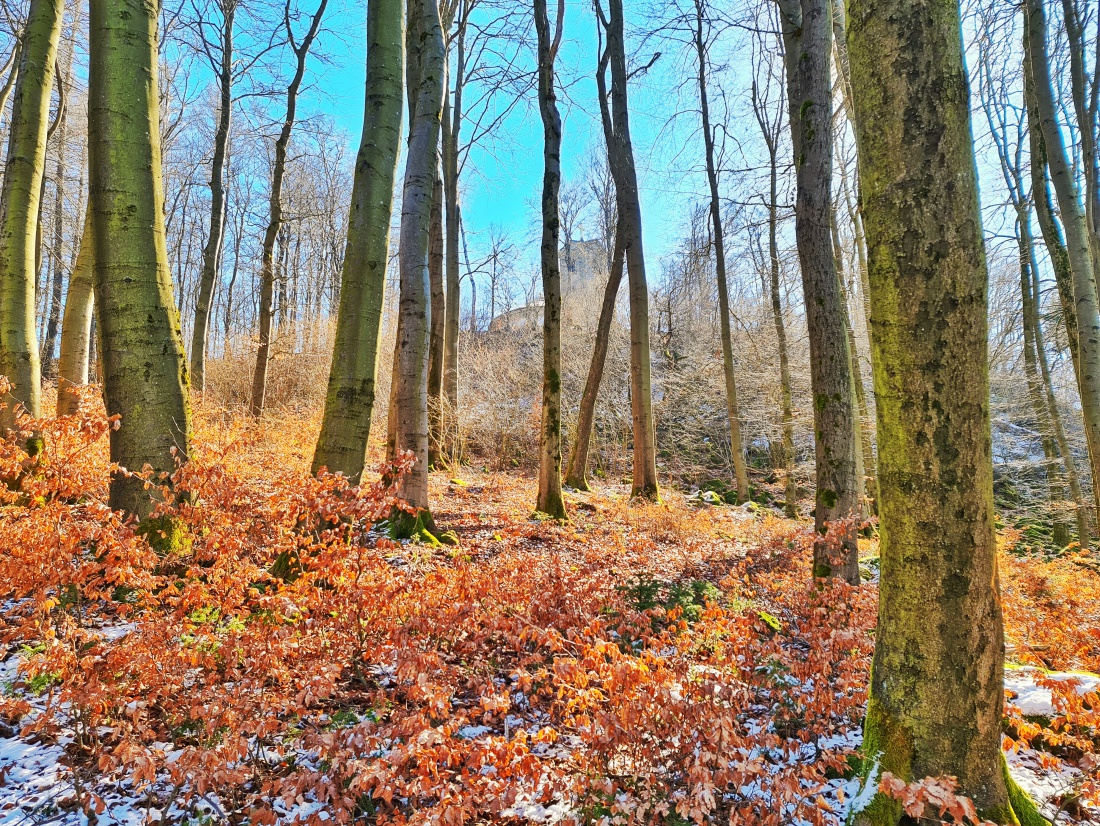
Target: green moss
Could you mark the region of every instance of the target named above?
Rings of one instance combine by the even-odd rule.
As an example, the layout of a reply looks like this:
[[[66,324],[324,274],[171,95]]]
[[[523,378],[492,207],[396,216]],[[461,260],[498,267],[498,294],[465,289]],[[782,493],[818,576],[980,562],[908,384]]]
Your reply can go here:
[[[35,457],[42,453],[45,447],[45,441],[41,436],[36,435],[29,438],[25,444],[24,448],[29,457]]]
[[[417,539],[426,544],[437,546],[441,544],[439,540],[435,535],[436,526],[429,510],[425,508],[413,513],[404,510],[396,509],[388,521],[388,528],[390,536],[395,540],[410,539]]]
[[[1050,826],[1049,821],[1041,815],[1035,803],[1030,797],[1016,782],[1012,777],[1003,753],[1001,757],[1003,778],[1008,792],[1009,804],[1007,811],[1001,810],[983,811],[978,813],[983,819],[1008,826]]]
[[[152,549],[161,557],[181,555],[186,553],[190,549],[191,540],[182,521],[178,517],[168,514],[155,517],[149,517],[141,521],[137,526],[136,533],[146,539]]]
[[[888,771],[907,782],[912,780],[912,760],[913,744],[910,732],[898,721],[872,695],[869,699],[864,725],[863,753],[865,757],[861,773],[864,783],[877,781],[882,772]],[[853,814],[851,821],[858,826],[893,826],[899,822],[903,813],[901,803],[882,794],[876,794],[869,805],[861,811]],[[872,776],[877,768],[878,776]]]
[[[831,509],[835,507],[838,499],[837,493],[835,491],[828,489],[824,489],[819,492],[818,497],[820,503],[827,509]]]

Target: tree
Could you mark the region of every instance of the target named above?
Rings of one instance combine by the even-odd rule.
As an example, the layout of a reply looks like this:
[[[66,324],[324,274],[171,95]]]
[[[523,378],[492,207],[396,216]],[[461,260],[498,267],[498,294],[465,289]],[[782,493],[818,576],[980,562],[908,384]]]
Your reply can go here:
[[[189,453],[190,424],[187,372],[178,317],[173,300],[165,237],[158,107],[156,7],[140,0],[90,0],[89,95],[89,143],[90,199],[94,237],[95,299],[98,309],[105,402],[108,414],[121,416],[120,426],[110,434],[111,461],[134,472],[148,465],[155,474],[170,473]],[[119,471],[111,478],[110,505],[145,519],[154,506],[142,480]]]
[[[1100,311],[1089,227],[1080,203],[1080,195],[1057,116],[1057,109],[1047,48],[1047,27],[1044,0],[1028,0],[1026,5],[1025,42],[1025,69],[1031,76],[1029,84],[1051,178],[1055,191],[1065,237],[1066,258],[1072,281],[1072,290],[1076,314],[1078,361],[1077,377],[1091,465],[1094,497],[1100,501],[1100,433]]]
[[[878,419],[881,580],[876,639],[863,748],[878,770],[889,771],[906,782],[945,775],[958,777],[959,793],[972,797],[983,817],[999,823],[1042,822],[1012,787],[1001,751],[1004,651],[994,523],[987,347],[988,274],[985,261],[958,4],[926,0],[853,0],[849,5],[849,46],[869,268],[873,361]],[[880,794],[855,819],[860,824],[895,824],[902,816],[899,802]]]
[[[314,474],[325,468],[358,484],[363,470],[375,399],[375,385],[381,317],[388,261],[394,186],[401,136],[405,60],[404,0],[374,0],[368,5],[365,118],[356,164],[341,282],[335,341],[321,429],[312,464]]]
[[[409,96],[412,112],[408,155],[404,180],[399,247],[399,270],[400,290],[389,430],[392,436],[388,452],[411,451],[416,459],[412,469],[401,478],[398,493],[417,513],[415,525],[432,528],[428,499],[428,400],[427,393],[428,343],[430,322],[428,254],[432,204],[438,164],[438,144],[443,97],[445,52],[438,8],[433,0],[409,0],[409,60],[415,71],[410,70]],[[402,532],[416,530],[407,524]]]
[[[217,0],[216,6],[221,15],[221,23],[215,27],[218,43],[212,43],[205,30],[213,25],[200,16],[198,23],[198,42],[216,75],[219,99],[213,151],[210,168],[210,190],[211,196],[208,235],[204,249],[191,346],[191,381],[200,393],[205,387],[205,352],[207,344],[207,333],[224,237],[226,192],[225,179],[233,103],[233,85],[236,73],[234,62],[234,29],[238,0]]]
[[[40,416],[41,377],[38,345],[35,331],[36,235],[44,172],[50,102],[63,17],[63,0],[32,0],[23,34],[13,100],[8,152],[0,198],[0,374],[8,377],[13,387],[0,401],[7,406],[0,410],[0,436],[15,426],[18,404],[34,417]],[[37,453],[38,444],[32,439],[27,448]]]
[[[859,584],[858,547],[854,522],[848,522],[839,537],[839,554],[825,537],[830,525],[837,527],[861,510],[862,466],[848,337],[842,320],[846,312],[833,249],[830,225],[832,162],[832,103],[830,73],[832,29],[830,0],[779,0],[788,92],[787,98],[797,181],[796,198],[796,232],[809,337],[815,432],[816,473],[814,577],[840,577],[852,584]]]
[[[269,200],[269,218],[263,241],[261,256],[260,291],[258,316],[259,340],[251,392],[250,411],[253,416],[260,416],[264,407],[271,339],[272,309],[275,276],[274,253],[279,230],[282,224],[282,193],[288,146],[296,118],[297,100],[305,73],[309,52],[318,33],[328,0],[321,0],[300,43],[296,41],[293,33],[290,4],[289,0],[284,9],[284,25],[288,41],[295,58],[295,72],[287,90],[286,114],[276,143]]]
[[[62,321],[60,351],[58,364],[57,404],[56,411],[59,416],[75,414],[78,407],[79,398],[74,389],[88,383],[89,359],[91,352],[91,331],[94,313],[94,232],[92,228],[92,213],[90,207],[85,217],[76,263],[70,277]]]
[[[561,484],[561,279],[559,260],[560,229],[559,198],[561,183],[561,158],[562,124],[558,109],[555,85],[555,62],[561,41],[566,0],[558,0],[556,21],[552,30],[548,18],[546,0],[534,0],[534,14],[538,43],[538,98],[544,137],[544,172],[543,176],[541,264],[543,291],[543,363],[541,423],[539,443],[539,468],[537,510],[559,520],[567,519]]]
[[[716,127],[711,124],[707,83],[709,34],[705,29],[705,0],[695,0],[695,28],[693,34],[698,64],[698,79],[700,106],[709,192],[714,254],[718,291],[718,308],[723,359],[723,372],[726,394],[731,447],[738,501],[746,501],[749,497],[747,468],[742,445],[730,319],[729,293],[727,281],[725,245],[715,144]]]
[[[649,297],[642,240],[641,210],[637,178],[629,125],[628,85],[622,0],[609,0],[607,15],[602,9],[602,0],[595,0],[600,46],[600,55],[596,79],[609,165],[615,184],[620,233],[628,275],[628,294],[630,307],[631,355],[631,400],[633,431],[633,475],[632,496],[656,500],[660,498],[656,467],[656,443],[653,419],[649,317]],[[610,104],[605,76],[609,67],[611,72]]]

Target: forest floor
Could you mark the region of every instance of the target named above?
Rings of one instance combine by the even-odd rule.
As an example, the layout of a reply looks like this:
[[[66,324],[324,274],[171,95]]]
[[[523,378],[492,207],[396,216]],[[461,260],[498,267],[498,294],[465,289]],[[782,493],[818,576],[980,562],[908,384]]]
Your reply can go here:
[[[660,505],[629,503],[627,488],[611,484],[567,495],[572,522],[561,526],[533,515],[534,478],[467,468],[430,478],[435,519],[458,543],[394,542],[379,522],[393,503],[380,483],[353,490],[307,475],[314,430],[307,422],[247,419],[199,406],[194,460],[175,482],[190,498],[173,505],[152,544],[106,508],[106,426],[93,415],[42,422],[48,450],[34,461],[9,446],[0,451],[0,472],[25,480],[0,508],[0,643],[0,825],[81,824],[363,822],[592,822],[839,824],[878,787],[859,780],[860,743],[877,597],[877,542],[871,525],[861,543],[863,586],[810,587],[810,526],[759,504],[711,506],[669,489]],[[1059,822],[1097,822],[1100,777],[1100,567],[1078,553],[1049,558],[1013,554],[1017,534],[1005,531],[1001,574],[1010,662],[1004,746],[1013,777]],[[945,784],[895,792],[939,805],[934,821],[965,818]]]

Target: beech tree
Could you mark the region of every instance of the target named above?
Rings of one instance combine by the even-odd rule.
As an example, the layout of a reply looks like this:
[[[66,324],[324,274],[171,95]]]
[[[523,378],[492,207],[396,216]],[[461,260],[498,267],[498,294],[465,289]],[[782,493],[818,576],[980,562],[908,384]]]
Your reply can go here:
[[[409,99],[412,112],[403,191],[399,249],[400,290],[389,427],[388,454],[410,450],[416,459],[411,471],[401,478],[397,493],[418,513],[414,522],[401,518],[402,534],[434,527],[428,507],[428,406],[427,381],[430,322],[429,234],[438,163],[438,145],[443,96],[445,51],[438,7],[433,0],[409,0],[408,50],[410,66]]]
[[[561,183],[561,158],[562,122],[557,106],[555,62],[561,41],[565,10],[565,0],[558,0],[556,18],[553,29],[548,21],[546,0],[534,0],[534,14],[538,43],[538,97],[544,137],[544,171],[543,175],[541,265],[543,293],[543,365],[541,425],[539,443],[539,475],[537,510],[559,520],[567,519],[561,484],[561,279],[559,260],[560,229],[559,198]]]
[[[596,78],[609,167],[615,182],[620,237],[627,269],[631,340],[631,399],[633,434],[633,475],[632,496],[656,500],[660,498],[656,467],[656,446],[652,400],[652,377],[649,320],[649,298],[643,242],[640,198],[629,123],[628,85],[622,0],[609,0],[607,14],[602,7],[602,0],[595,0],[600,46],[600,54]],[[606,78],[610,66],[611,86],[609,97]]]
[[[18,405],[35,418],[40,415],[41,380],[40,361],[35,322],[35,303],[37,272],[36,256],[39,207],[43,184],[51,92],[54,80],[64,7],[62,0],[32,0],[21,41],[18,69],[14,86],[10,133],[2,187],[0,191],[0,374],[11,380],[11,390],[0,400],[5,406],[0,411],[0,435],[15,426]],[[27,446],[33,454],[39,447],[33,439]]]
[[[174,304],[165,237],[158,102],[157,20],[156,7],[138,0],[90,0],[89,123],[90,206],[94,240],[95,301],[98,311],[105,402],[108,414],[121,416],[120,426],[110,435],[110,459],[129,471],[138,472],[147,466],[156,474],[168,474],[188,455],[191,429],[187,373],[177,312]],[[110,506],[145,519],[153,509],[153,501],[142,479],[120,471],[111,478]]]
[[[833,144],[831,78],[832,10],[830,0],[779,0],[788,92],[787,97],[797,180],[796,231],[810,346],[810,364],[814,414],[816,465],[814,576],[839,577],[854,585],[859,582],[857,537],[854,523],[849,522],[838,535],[839,549],[825,538],[830,526],[838,529],[844,520],[860,512],[863,474],[849,340],[844,323],[846,311],[834,254],[830,224]]]
[[[987,347],[988,285],[958,4],[926,0],[853,0],[849,5],[849,46],[869,268],[873,358],[878,418],[881,577],[876,638],[863,747],[876,773],[887,770],[905,782],[947,775],[958,777],[959,793],[972,797],[982,817],[1003,824],[1043,822],[1009,778],[1000,745],[1004,698],[1004,643],[994,522]],[[860,824],[895,824],[902,818],[901,802],[880,793],[855,819]]]
[[[400,150],[405,62],[404,0],[374,0],[368,5],[365,115],[361,142],[356,162],[333,354],[321,428],[312,464],[314,474],[323,468],[344,474],[355,483],[361,479],[373,413],[382,306],[384,297],[397,162]]]

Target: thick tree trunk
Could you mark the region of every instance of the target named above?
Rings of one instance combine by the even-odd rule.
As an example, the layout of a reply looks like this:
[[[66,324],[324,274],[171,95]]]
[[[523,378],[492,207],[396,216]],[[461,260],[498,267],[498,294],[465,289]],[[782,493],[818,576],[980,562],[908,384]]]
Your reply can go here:
[[[565,0],[558,0],[556,24],[552,30],[548,17],[546,0],[534,0],[534,14],[538,45],[538,97],[544,137],[544,168],[541,204],[542,220],[541,265],[544,304],[543,313],[543,367],[537,510],[559,520],[568,519],[562,492],[561,465],[561,283],[559,255],[560,231],[559,200],[561,173],[562,122],[557,106],[554,66],[563,26]]]
[[[432,196],[429,245],[430,318],[428,382],[429,428],[429,466],[439,465],[443,443],[443,421],[446,402],[443,396],[443,379],[445,367],[445,329],[446,301],[444,263],[443,182],[441,176],[437,176]]]
[[[253,416],[260,416],[264,407],[270,354],[274,281],[275,276],[274,255],[277,237],[282,223],[281,191],[284,177],[288,145],[296,118],[297,97],[304,77],[309,51],[318,32],[328,0],[320,0],[317,10],[311,19],[310,26],[300,43],[293,46],[296,58],[295,73],[288,87],[286,116],[275,144],[275,152],[269,203],[269,221],[264,234],[261,256],[260,293],[258,314],[259,342],[252,384],[250,411]],[[289,36],[289,20],[288,16],[286,23]]]
[[[376,374],[382,309],[389,252],[394,185],[401,141],[405,53],[404,0],[375,0],[368,5],[365,118],[361,142],[356,163],[333,354],[321,430],[312,463],[314,474],[323,468],[346,475],[354,484],[361,480],[374,407]]]
[[[656,444],[652,403],[652,381],[649,319],[649,297],[644,256],[640,199],[629,125],[628,84],[622,0],[609,0],[609,15],[605,18],[598,4],[599,24],[608,39],[596,75],[609,164],[615,183],[621,235],[628,275],[631,341],[631,399],[633,434],[633,477],[632,496],[660,501],[656,463]],[[611,70],[611,91],[609,108],[605,77],[608,64]]]
[[[220,4],[223,15],[220,50],[220,69],[218,75],[219,97],[218,123],[216,127],[210,179],[211,202],[208,237],[204,249],[191,345],[191,379],[193,387],[201,393],[205,387],[205,357],[213,298],[217,280],[224,234],[226,193],[225,188],[225,174],[231,125],[233,72],[233,42],[236,0],[226,0]]]
[[[988,288],[958,4],[930,0],[853,0],[848,4],[850,53],[869,266],[873,365],[877,403],[881,580],[875,650],[863,748],[879,768],[907,781],[953,774],[984,817],[1000,823],[1017,823],[1009,797],[1007,772],[1000,747],[1003,706],[1004,637],[999,594],[993,503],[987,343]],[[896,824],[902,816],[899,802],[880,794],[854,819],[857,824]]]
[[[7,159],[0,197],[0,375],[7,377],[13,386],[0,400],[0,437],[15,425],[17,404],[32,416],[40,416],[41,380],[39,354],[35,325],[36,291],[35,241],[44,172],[50,102],[63,17],[63,0],[32,0],[24,32],[14,93]],[[36,453],[40,446],[34,438],[26,447]]]
[[[750,497],[747,469],[742,443],[730,320],[729,294],[727,280],[725,246],[717,165],[715,156],[714,133],[710,118],[707,82],[707,44],[704,29],[704,11],[703,0],[695,0],[696,20],[694,35],[698,66],[698,79],[706,164],[710,198],[710,207],[719,304],[718,308],[723,359],[723,372],[727,403],[727,417],[730,434],[731,451],[738,501],[745,501]]]
[[[577,490],[590,490],[587,478],[588,457],[595,418],[595,410],[609,345],[611,326],[614,319],[616,301],[624,270],[624,253],[618,231],[616,239],[595,336],[592,357],[581,399],[574,446],[569,460],[564,482]]]
[[[88,383],[91,348],[91,331],[94,307],[93,277],[94,269],[94,232],[92,224],[92,212],[89,207],[86,214],[77,259],[70,277],[61,329],[60,355],[58,361],[57,416],[71,415],[77,412],[79,399],[73,389]]]
[[[423,524],[431,523],[428,508],[428,406],[427,383],[430,323],[429,243],[431,212],[438,162],[438,146],[443,95],[445,51],[438,8],[433,0],[409,0],[410,56],[415,66],[416,86],[410,88],[410,100],[414,102],[404,183],[399,248],[400,290],[398,324],[394,361],[394,390],[390,414],[392,425],[394,451],[412,451],[416,461],[411,471],[402,477],[398,492],[408,505],[420,512]]]
[[[780,1],[788,92],[788,104],[797,179],[796,230],[809,336],[816,447],[816,476],[814,574],[818,578],[840,577],[853,584],[859,583],[858,548],[855,523],[836,534],[840,522],[860,512],[862,483],[849,343],[843,324],[843,303],[829,224],[832,163],[832,108],[830,69],[832,27],[830,0],[784,0]],[[835,541],[825,538],[833,525]]]
[[[165,237],[158,104],[156,7],[138,0],[90,0],[89,135],[90,205],[93,214],[95,299],[98,311],[105,397],[108,414],[121,416],[121,426],[110,435],[110,460],[137,472],[148,464],[156,474],[173,472],[178,460],[186,460],[189,451],[190,421],[187,372],[178,317],[174,304]],[[110,506],[145,518],[154,505],[142,481],[120,473],[111,478]]]
[[[1056,107],[1046,42],[1047,28],[1044,0],[1027,0],[1025,54],[1031,70],[1031,85],[1050,172],[1063,224],[1078,327],[1079,368],[1078,381],[1092,473],[1094,500],[1100,504],[1100,414],[1100,317],[1089,228],[1080,206],[1079,193],[1056,115]]]

